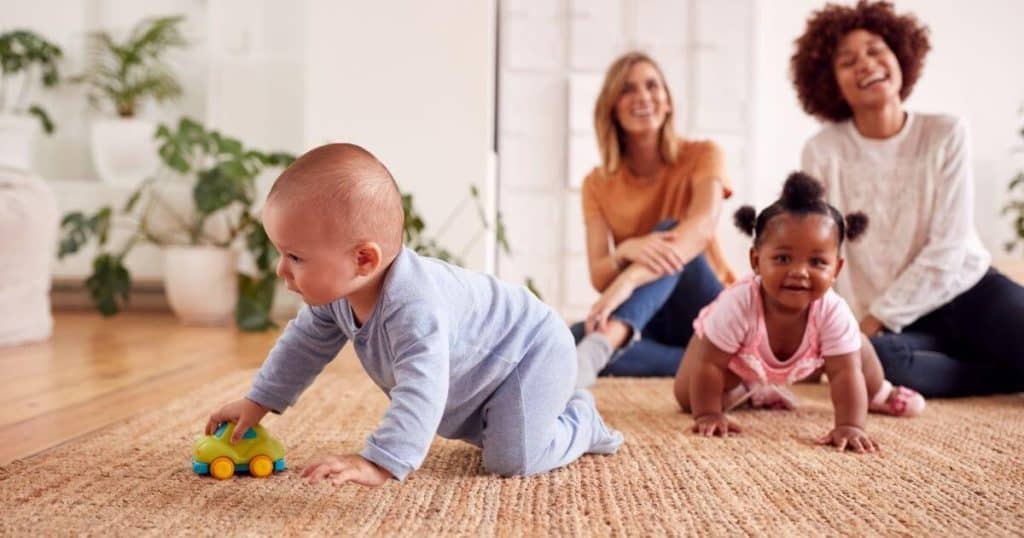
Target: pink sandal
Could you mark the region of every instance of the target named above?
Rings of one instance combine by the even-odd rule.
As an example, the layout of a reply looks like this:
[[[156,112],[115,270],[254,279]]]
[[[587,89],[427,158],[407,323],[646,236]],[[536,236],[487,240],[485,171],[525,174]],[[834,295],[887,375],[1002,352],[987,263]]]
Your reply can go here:
[[[911,389],[901,386],[894,387],[889,381],[884,381],[881,388],[872,399],[869,405],[869,411],[877,413],[903,417],[916,417],[926,408],[926,402],[921,394]]]

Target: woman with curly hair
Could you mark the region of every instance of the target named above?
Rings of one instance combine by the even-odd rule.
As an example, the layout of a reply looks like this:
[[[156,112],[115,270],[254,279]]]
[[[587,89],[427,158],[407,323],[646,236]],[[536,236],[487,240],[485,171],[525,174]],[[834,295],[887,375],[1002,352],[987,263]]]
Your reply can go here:
[[[632,51],[615,60],[608,70],[595,107],[594,121],[602,162],[583,181],[582,198],[590,281],[601,294],[585,322],[573,326],[579,360],[578,387],[589,387],[599,373],[632,376],[671,376],[675,373],[692,332],[691,325],[699,311],[719,294],[724,283],[735,280],[713,236],[722,202],[731,192],[721,150],[713,142],[679,139],[674,130],[674,105],[660,68],[648,55]]]
[[[963,120],[949,115],[910,112],[903,105],[920,76],[929,46],[928,29],[911,14],[897,14],[889,1],[861,1],[852,6],[831,4],[812,14],[790,60],[793,80],[803,109],[826,124],[805,146],[802,157],[803,170],[825,182],[829,202],[840,208],[861,208],[875,225],[860,243],[847,245],[847,270],[838,279],[837,290],[848,300],[879,355],[888,378],[932,398],[1024,391],[1024,290],[989,265],[991,260],[974,227],[974,192],[969,132]]]

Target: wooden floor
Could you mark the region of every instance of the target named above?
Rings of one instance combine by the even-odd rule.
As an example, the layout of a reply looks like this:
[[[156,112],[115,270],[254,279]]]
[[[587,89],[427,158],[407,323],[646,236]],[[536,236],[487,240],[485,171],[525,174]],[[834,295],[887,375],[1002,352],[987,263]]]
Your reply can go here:
[[[253,334],[239,332],[233,329],[184,327],[172,315],[131,313],[105,320],[95,313],[55,313],[55,331],[50,342],[10,348],[0,348],[0,459],[0,465],[28,456],[159,406],[192,389],[229,372],[259,366],[277,337],[278,331]],[[225,401],[241,395],[224,395]]]

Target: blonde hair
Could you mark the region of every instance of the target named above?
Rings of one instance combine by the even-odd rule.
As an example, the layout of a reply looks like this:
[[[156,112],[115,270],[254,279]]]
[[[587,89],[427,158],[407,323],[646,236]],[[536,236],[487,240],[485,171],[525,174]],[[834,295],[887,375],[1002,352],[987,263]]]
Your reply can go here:
[[[616,117],[615,112],[616,105],[623,92],[629,70],[636,64],[647,63],[653,67],[661,79],[669,106],[669,111],[659,131],[659,152],[663,161],[669,164],[675,164],[678,152],[678,138],[674,129],[674,104],[662,70],[654,60],[645,53],[634,51],[625,54],[613,62],[606,73],[603,85],[595,106],[594,115],[594,122],[602,165],[602,172],[608,177],[618,172],[624,151],[625,134]]]

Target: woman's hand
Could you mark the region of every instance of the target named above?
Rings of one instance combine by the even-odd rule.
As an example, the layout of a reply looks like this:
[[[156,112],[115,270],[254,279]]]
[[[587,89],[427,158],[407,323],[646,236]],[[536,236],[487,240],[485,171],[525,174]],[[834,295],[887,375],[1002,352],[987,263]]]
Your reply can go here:
[[[393,476],[386,470],[372,462],[357,454],[321,457],[309,464],[303,469],[302,476],[312,482],[323,480],[328,480],[335,485],[340,485],[350,481],[363,486],[375,487],[383,484]]]
[[[817,444],[836,446],[840,452],[847,448],[858,453],[873,452],[878,451],[878,445],[871,440],[863,429],[855,426],[842,425],[838,425],[826,435],[816,440]]]
[[[876,318],[873,315],[869,314],[860,321],[860,328],[861,332],[869,337],[876,335],[883,328],[883,324]]]
[[[626,273],[622,274],[607,288],[593,305],[586,319],[585,328],[588,333],[598,330],[603,329],[611,313],[631,296],[636,287]]]
[[[699,435],[708,437],[717,436],[725,437],[734,434],[741,433],[741,429],[737,424],[730,420],[723,413],[714,413],[696,416],[692,430]]]
[[[675,244],[676,236],[671,230],[663,232],[653,232],[645,236],[629,239],[618,245],[615,255],[627,261],[642,264],[655,273],[661,275],[676,273],[683,269],[685,262],[679,253]]]

